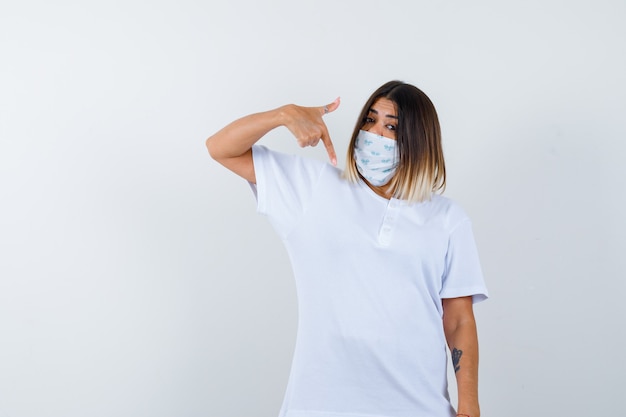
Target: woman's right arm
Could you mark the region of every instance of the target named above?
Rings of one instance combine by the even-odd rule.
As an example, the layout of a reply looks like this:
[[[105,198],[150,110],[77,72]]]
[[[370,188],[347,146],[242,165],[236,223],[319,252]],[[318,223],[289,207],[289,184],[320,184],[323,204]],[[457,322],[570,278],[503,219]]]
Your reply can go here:
[[[251,147],[264,135],[275,128],[281,126],[286,126],[296,138],[300,146],[316,146],[320,140],[324,143],[331,162],[336,166],[336,155],[326,126],[322,118],[325,113],[334,111],[339,105],[339,99],[326,106],[316,107],[304,107],[293,105],[285,105],[273,110],[249,115],[234,121],[207,139],[206,144],[211,157],[238,175],[252,183],[256,183]]]

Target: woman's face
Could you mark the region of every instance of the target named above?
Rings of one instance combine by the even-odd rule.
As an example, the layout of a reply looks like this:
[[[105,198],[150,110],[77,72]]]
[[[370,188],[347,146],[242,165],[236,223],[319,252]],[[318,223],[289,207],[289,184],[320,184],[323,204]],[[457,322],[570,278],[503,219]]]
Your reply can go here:
[[[398,118],[395,103],[387,98],[381,97],[374,102],[370,109],[363,125],[360,129],[391,139],[396,139],[396,131],[398,123]]]

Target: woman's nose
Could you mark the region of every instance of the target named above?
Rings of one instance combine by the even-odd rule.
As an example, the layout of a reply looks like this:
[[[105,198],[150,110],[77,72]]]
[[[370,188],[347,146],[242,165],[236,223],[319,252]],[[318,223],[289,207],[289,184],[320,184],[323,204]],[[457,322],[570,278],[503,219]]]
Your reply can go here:
[[[383,136],[383,126],[377,123],[373,125],[367,130],[371,133],[375,134],[379,136]]]

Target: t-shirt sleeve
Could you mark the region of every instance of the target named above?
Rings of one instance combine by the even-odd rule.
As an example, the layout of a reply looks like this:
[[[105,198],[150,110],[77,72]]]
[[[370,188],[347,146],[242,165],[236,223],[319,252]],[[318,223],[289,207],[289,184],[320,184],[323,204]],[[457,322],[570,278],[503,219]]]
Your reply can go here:
[[[264,146],[256,145],[252,147],[256,184],[251,184],[257,201],[257,212],[266,215],[279,235],[284,238],[293,228],[306,210],[316,189],[325,164],[320,161],[307,159],[294,155],[289,155],[270,150]]]
[[[448,249],[445,260],[445,272],[443,278],[442,289],[440,293],[441,298],[453,298],[473,295],[473,302],[476,303],[484,300],[488,298],[488,292],[484,280],[470,220],[466,218],[459,223],[451,232],[448,245]]]

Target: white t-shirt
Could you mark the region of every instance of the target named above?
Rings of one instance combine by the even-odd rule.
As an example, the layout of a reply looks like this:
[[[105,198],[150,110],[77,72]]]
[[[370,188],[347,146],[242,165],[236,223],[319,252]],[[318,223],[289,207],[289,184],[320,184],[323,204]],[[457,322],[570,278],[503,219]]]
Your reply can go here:
[[[474,303],[488,297],[482,274],[470,222],[462,209],[447,198],[435,194],[428,202],[410,204],[398,199],[385,199],[377,195],[363,182],[351,183],[341,177],[341,171],[327,163],[274,152],[262,146],[254,146],[253,157],[257,184],[253,188],[257,197],[258,211],[266,215],[286,246],[295,275],[299,310],[298,332],[292,367],[280,417],[442,417],[455,416],[447,394],[446,345],[442,322],[442,299],[473,295]]]

